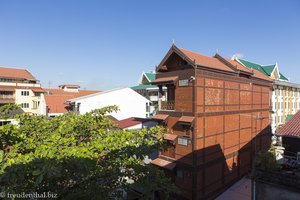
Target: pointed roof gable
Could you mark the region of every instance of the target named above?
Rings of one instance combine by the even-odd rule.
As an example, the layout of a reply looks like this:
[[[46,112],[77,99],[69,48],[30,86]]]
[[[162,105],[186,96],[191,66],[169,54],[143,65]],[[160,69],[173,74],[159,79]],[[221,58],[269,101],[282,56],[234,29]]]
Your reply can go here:
[[[236,60],[245,66],[249,68],[256,69],[268,76],[269,76],[269,78],[277,67],[278,72],[279,72],[278,77],[279,75],[279,80],[288,81],[288,80],[284,75],[280,73],[278,68],[277,64],[269,65],[261,65],[245,60],[236,58]]]
[[[256,64],[245,60],[240,59],[236,59],[245,66],[249,68],[255,69],[260,71],[267,75],[263,69],[262,69],[261,65]]]
[[[272,76],[271,75],[273,72],[276,66],[275,64],[273,65],[262,66],[262,68],[268,76]]]
[[[286,78],[282,73],[278,73],[280,74],[279,80],[280,78],[280,80],[289,81],[288,78]]]
[[[180,48],[180,52],[181,51],[188,57],[192,60],[194,60],[195,64],[199,66],[215,68],[225,71],[235,72],[235,70],[230,67],[222,62],[218,59],[214,57],[204,56],[206,55],[198,54],[198,53],[183,49],[184,48]]]
[[[189,64],[194,67],[205,68],[215,69],[223,71],[237,74],[241,73],[252,76],[256,78],[262,79],[264,80],[271,81],[271,79],[258,69],[260,66],[253,63],[256,67],[254,71],[250,69],[242,63],[236,60],[232,60],[224,58],[221,56],[217,54],[213,57],[207,56],[191,51],[181,48],[179,48],[174,45],[172,45],[172,46],[166,55],[158,66],[156,70],[158,71],[162,71],[166,70],[166,63],[170,57],[173,53],[177,54],[179,56]]]
[[[225,64],[217,58],[207,56],[194,52],[181,48],[179,48],[174,45],[172,45],[172,46],[157,68],[157,71],[163,70],[165,68],[165,64],[169,57],[174,53],[175,53],[192,66],[196,67],[199,66],[217,69],[224,71],[232,72],[236,71],[229,66]]]
[[[153,80],[155,80],[156,76],[156,74],[155,73],[151,73],[147,72],[149,73],[144,73],[147,78],[150,82]]]

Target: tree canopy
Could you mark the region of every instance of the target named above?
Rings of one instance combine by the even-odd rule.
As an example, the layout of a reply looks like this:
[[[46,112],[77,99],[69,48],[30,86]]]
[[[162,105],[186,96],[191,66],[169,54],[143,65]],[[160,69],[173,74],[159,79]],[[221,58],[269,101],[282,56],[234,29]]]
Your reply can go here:
[[[129,191],[136,189],[143,192],[145,199],[155,191],[160,191],[167,194],[175,188],[159,169],[143,162],[144,158],[161,147],[163,130],[159,127],[139,130],[120,130],[104,115],[118,110],[116,106],[110,106],[81,115],[69,113],[54,118],[50,120],[43,116],[38,116],[23,114],[16,116],[19,125],[8,124],[0,127],[0,191],[12,193],[24,192],[29,193],[34,192],[41,193],[50,191],[57,194],[59,198],[68,199],[100,199],[121,198],[122,191]]]

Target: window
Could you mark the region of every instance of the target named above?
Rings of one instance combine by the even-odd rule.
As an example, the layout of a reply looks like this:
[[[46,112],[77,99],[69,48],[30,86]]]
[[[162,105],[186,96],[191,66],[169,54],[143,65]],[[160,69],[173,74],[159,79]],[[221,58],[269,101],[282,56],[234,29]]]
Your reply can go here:
[[[177,169],[176,172],[176,176],[179,178],[183,178],[184,176],[183,170]]]
[[[150,108],[149,103],[146,103],[146,112],[150,112]]]
[[[29,96],[29,91],[21,91],[21,95],[24,96]]]
[[[38,101],[33,101],[33,109],[37,109],[39,106],[40,102]]]
[[[178,137],[178,144],[186,146],[191,142],[189,138],[182,137]]]
[[[29,103],[21,103],[21,108],[29,108]]]

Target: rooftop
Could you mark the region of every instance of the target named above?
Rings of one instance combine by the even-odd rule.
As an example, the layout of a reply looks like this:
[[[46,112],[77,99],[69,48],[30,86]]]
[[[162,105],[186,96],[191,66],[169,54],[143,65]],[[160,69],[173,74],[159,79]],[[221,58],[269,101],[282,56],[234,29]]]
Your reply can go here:
[[[272,81],[267,75],[263,73],[259,70],[255,68],[250,69],[242,64],[235,60],[231,60],[223,57],[217,54],[216,55],[211,57],[209,56],[204,55],[188,50],[181,48],[179,48],[174,45],[172,45],[172,46],[167,54],[160,64],[157,69],[158,71],[164,68],[164,66],[169,57],[174,53],[175,53],[181,57],[182,57],[189,63],[194,66],[196,65],[196,66],[200,68],[203,67],[215,69],[223,71],[237,73],[242,72],[250,75],[256,78],[263,79],[263,80]]]
[[[69,91],[67,92],[62,89],[45,88],[47,89],[43,89],[49,93],[44,95],[45,97],[46,104],[48,107],[48,112],[51,113],[64,113],[68,111],[65,102],[66,101],[70,99],[71,99],[88,95],[100,92],[101,91],[93,90],[80,90],[77,92],[71,92]]]
[[[285,125],[276,132],[276,135],[283,136],[289,136],[296,137],[300,137],[300,112],[299,110],[296,114],[291,117]]]
[[[0,67],[0,77],[11,78],[19,79],[36,80],[36,79],[30,72],[25,69],[16,68],[6,67]]]

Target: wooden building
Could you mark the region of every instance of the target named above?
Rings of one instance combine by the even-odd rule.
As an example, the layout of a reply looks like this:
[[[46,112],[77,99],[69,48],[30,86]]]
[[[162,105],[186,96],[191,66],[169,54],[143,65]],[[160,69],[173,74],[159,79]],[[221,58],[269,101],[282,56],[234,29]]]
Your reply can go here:
[[[159,121],[161,125],[167,126],[167,133],[164,138],[168,147],[165,151],[161,152],[158,158],[151,163],[164,169],[182,192],[174,197],[178,199],[210,199],[215,197],[228,186],[250,171],[252,163],[253,152],[268,149],[271,135],[270,128],[270,98],[272,86],[272,80],[264,74],[257,70],[248,68],[235,61],[224,58],[217,54],[213,58],[173,46],[168,52],[156,69],[157,73],[156,78],[151,84],[157,84],[159,88],[167,87],[166,93],[160,88],[159,110],[153,119]]]

